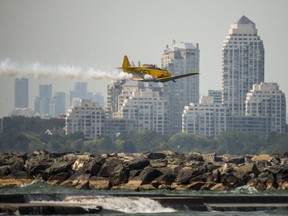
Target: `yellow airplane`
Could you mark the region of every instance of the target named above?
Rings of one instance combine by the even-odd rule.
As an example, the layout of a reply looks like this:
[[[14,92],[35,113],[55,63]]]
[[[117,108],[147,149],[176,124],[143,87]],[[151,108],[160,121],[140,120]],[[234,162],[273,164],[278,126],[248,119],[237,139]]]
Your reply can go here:
[[[136,77],[131,78],[136,81],[150,82],[148,81],[159,82],[163,82],[174,81],[177,79],[185,77],[200,74],[196,72],[195,73],[191,73],[183,74],[175,76],[171,76],[171,73],[167,70],[161,69],[156,66],[157,65],[149,64],[145,64],[139,67],[131,66],[127,56],[125,54],[123,61],[122,68],[121,68],[123,71],[136,76]]]

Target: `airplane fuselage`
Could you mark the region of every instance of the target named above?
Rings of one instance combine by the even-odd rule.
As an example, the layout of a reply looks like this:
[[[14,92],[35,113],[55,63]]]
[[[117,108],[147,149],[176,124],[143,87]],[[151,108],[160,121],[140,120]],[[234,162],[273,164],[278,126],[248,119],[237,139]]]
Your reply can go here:
[[[167,70],[162,69],[153,64],[147,64],[137,67],[131,65],[129,61],[127,56],[124,56],[123,63],[121,68],[123,71],[137,76],[138,77],[133,77],[133,80],[138,81],[147,82],[151,81],[156,82],[163,82],[174,81],[177,79],[189,76],[191,76],[199,74],[198,72],[183,74],[175,76],[171,76],[171,73]]]
[[[169,71],[158,68],[155,67],[155,68],[144,66],[140,66],[138,67],[129,67],[124,69],[123,71],[129,73],[134,74],[138,74],[140,76],[151,75],[149,76],[156,77],[160,77],[158,78],[165,77],[171,77],[171,75]]]

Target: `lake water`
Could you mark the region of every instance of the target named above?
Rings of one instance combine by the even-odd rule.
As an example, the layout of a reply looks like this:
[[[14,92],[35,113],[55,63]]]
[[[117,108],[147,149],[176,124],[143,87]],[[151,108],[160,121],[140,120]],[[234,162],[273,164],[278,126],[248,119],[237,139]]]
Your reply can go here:
[[[242,187],[231,191],[209,192],[187,190],[183,191],[173,191],[157,190],[141,192],[127,191],[117,191],[113,190],[109,191],[89,190],[80,190],[47,185],[47,184],[41,181],[35,181],[34,183],[20,188],[4,188],[0,189],[0,194],[25,194],[25,195],[29,201],[29,196],[33,197],[39,195],[37,200],[30,200],[30,202],[36,202],[69,203],[77,205],[85,204],[85,206],[92,205],[90,207],[101,206],[105,209],[118,212],[101,213],[100,215],[118,216],[119,215],[123,216],[128,215],[137,215],[142,216],[149,215],[162,216],[166,215],[170,216],[185,216],[183,215],[204,216],[208,215],[217,216],[223,215],[226,216],[231,215],[235,216],[254,215],[263,215],[272,216],[288,215],[288,209],[279,209],[248,212],[244,211],[212,211],[214,210],[206,211],[194,211],[186,209],[176,210],[168,206],[163,206],[159,203],[147,197],[152,195],[155,196],[163,195],[188,196],[195,196],[199,197],[207,195],[220,196],[241,196],[245,195],[254,196],[275,196],[288,196],[288,191],[279,191],[279,190],[259,192],[252,188]],[[128,197],[126,196],[135,194],[143,195],[140,197]],[[41,194],[51,195],[46,197]],[[61,197],[65,194],[65,198]]]

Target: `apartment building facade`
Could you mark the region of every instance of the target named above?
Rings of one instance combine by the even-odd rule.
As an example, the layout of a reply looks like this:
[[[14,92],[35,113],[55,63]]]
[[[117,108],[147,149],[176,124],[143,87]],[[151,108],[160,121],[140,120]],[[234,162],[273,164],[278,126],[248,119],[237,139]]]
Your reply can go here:
[[[65,126],[66,134],[76,133],[74,132],[79,132],[79,131],[84,133],[85,138],[90,139],[95,139],[99,137],[104,134],[105,130],[105,113],[103,109],[99,106],[99,104],[89,99],[82,99],[79,106],[72,107],[68,110],[67,115],[65,119],[66,127]]]
[[[205,136],[212,138],[216,138],[221,132],[226,131],[227,127],[226,122],[227,110],[225,106],[220,103],[214,103],[214,99],[213,96],[201,96],[199,103],[190,103],[190,105],[185,107],[183,111],[182,118],[182,133],[199,133]]]

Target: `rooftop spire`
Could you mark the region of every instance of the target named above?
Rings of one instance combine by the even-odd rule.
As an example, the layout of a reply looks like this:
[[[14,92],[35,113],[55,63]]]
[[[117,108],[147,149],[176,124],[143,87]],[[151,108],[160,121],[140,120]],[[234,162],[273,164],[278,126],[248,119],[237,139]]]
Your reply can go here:
[[[232,24],[229,30],[229,35],[232,34],[257,34],[257,31],[255,23],[253,22],[245,16],[243,15],[242,17],[233,23]]]
[[[243,15],[241,18],[234,22],[234,24],[254,24],[255,26],[255,23],[253,22],[245,16]]]

